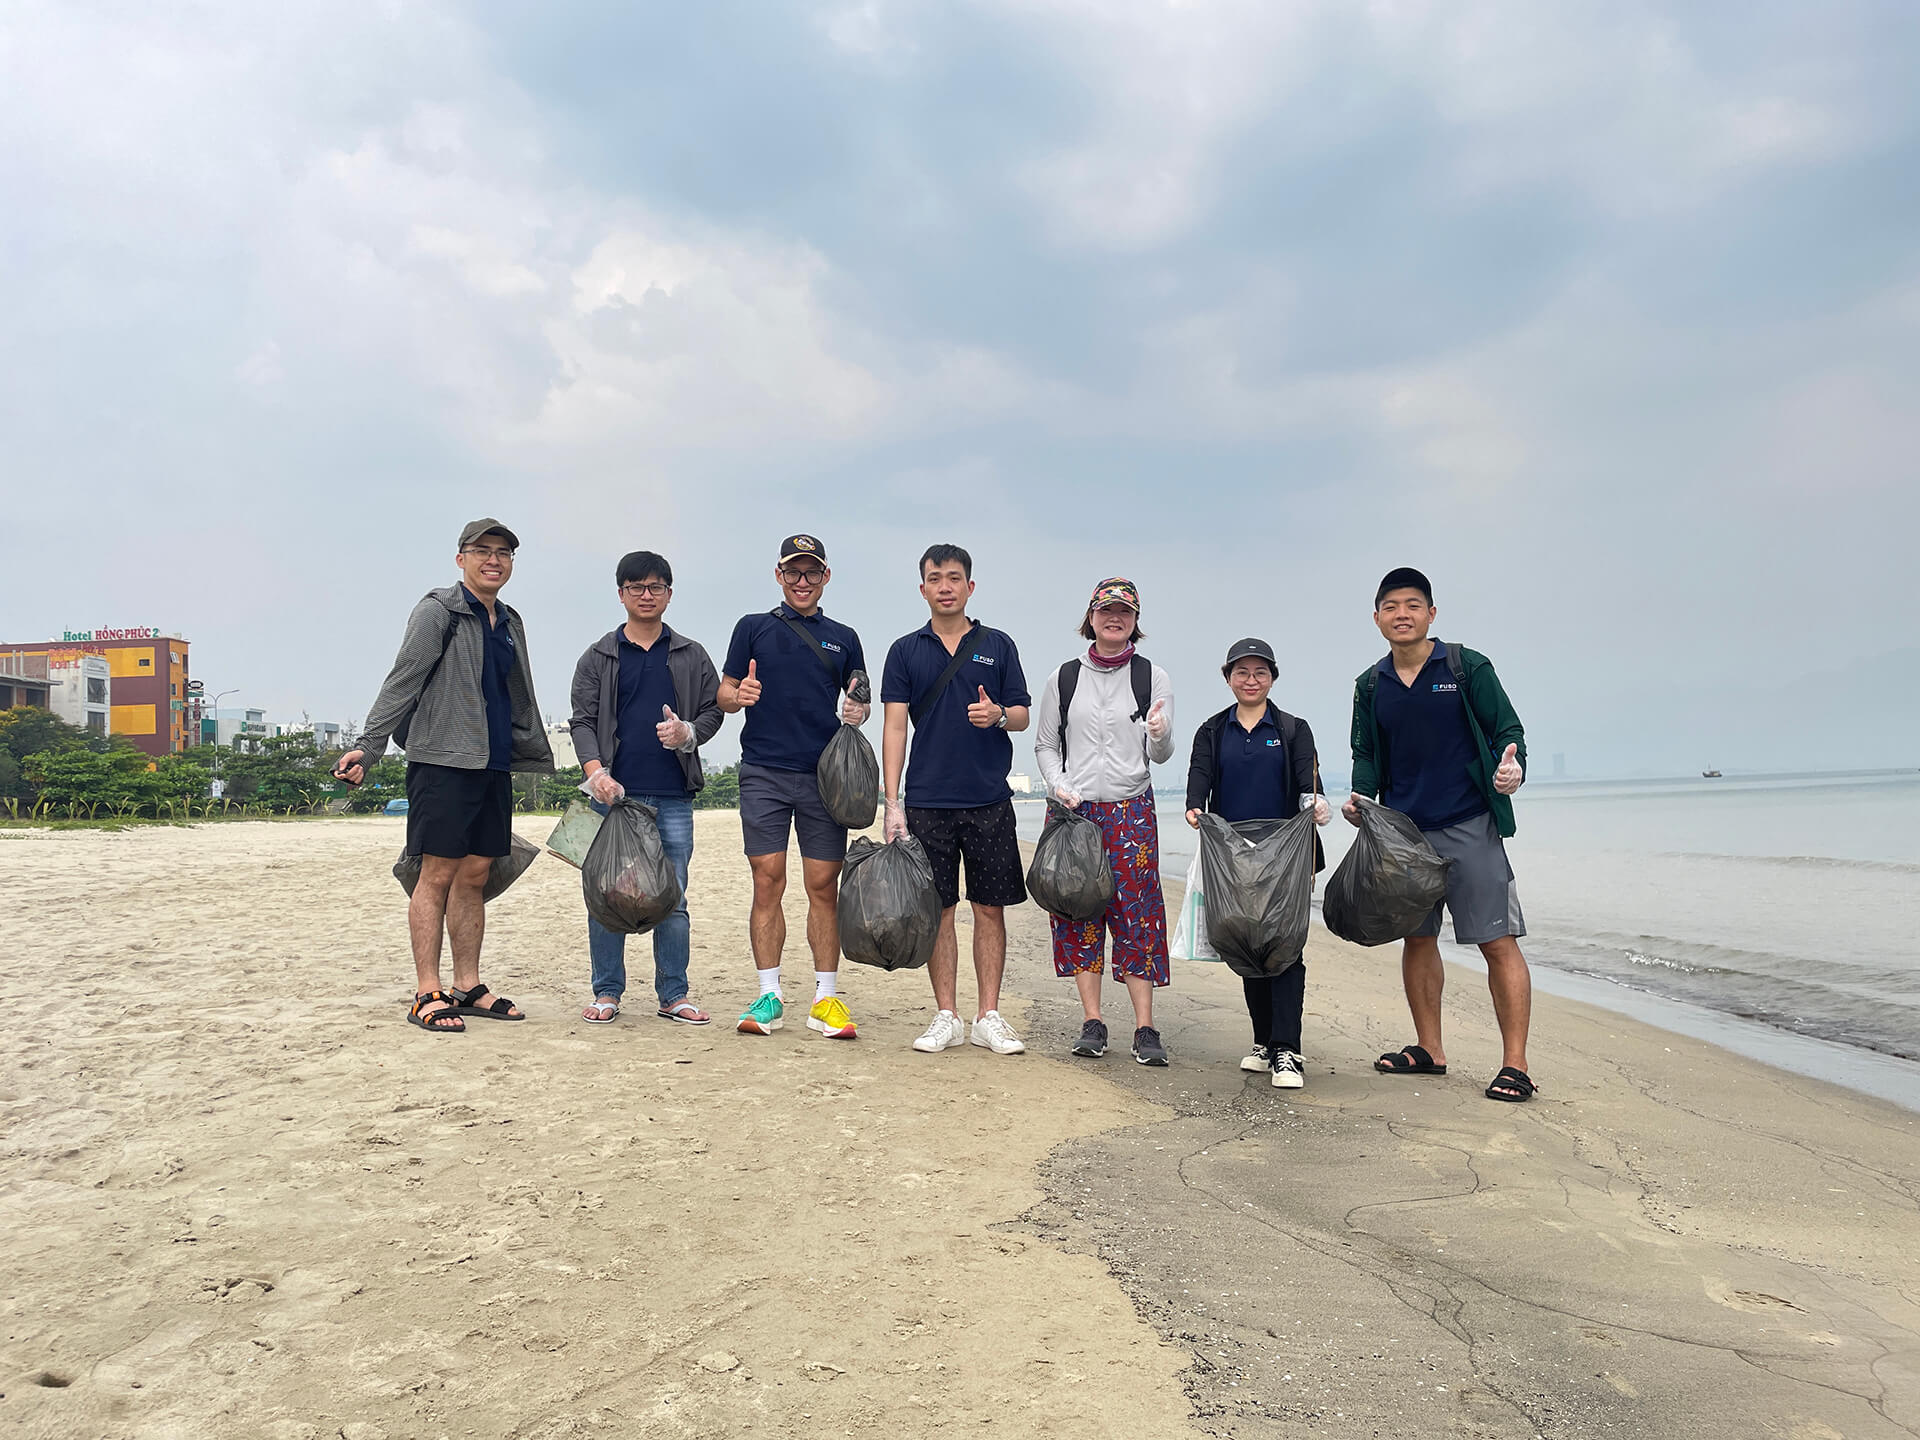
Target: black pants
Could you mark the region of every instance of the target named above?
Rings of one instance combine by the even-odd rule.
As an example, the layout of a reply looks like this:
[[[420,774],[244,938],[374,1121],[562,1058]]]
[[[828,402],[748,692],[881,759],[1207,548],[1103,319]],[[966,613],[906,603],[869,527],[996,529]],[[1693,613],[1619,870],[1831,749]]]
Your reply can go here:
[[[1300,1054],[1305,975],[1305,964],[1301,961],[1276,978],[1242,978],[1245,997],[1252,1025],[1254,1042],[1270,1049],[1281,1049]]]

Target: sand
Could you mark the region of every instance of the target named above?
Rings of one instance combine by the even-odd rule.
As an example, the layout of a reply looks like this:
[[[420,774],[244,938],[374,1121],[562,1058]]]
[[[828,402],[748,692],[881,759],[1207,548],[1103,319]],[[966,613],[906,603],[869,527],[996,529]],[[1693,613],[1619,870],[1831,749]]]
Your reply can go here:
[[[1044,963],[1044,917],[1013,911],[1009,1015],[1035,1046],[1026,1057],[908,1051],[928,1012],[924,976],[847,968],[861,1039],[829,1042],[792,1021],[771,1039],[736,1036],[727,1022],[752,995],[737,819],[714,811],[696,825],[693,984],[720,1022],[697,1030],[653,1018],[644,939],[626,1014],[611,1028],[580,1022],[587,962],[576,872],[548,856],[492,908],[485,977],[534,1017],[439,1038],[405,1026],[404,897],[385,872],[402,834],[388,819],[61,832],[0,830],[0,1001],[12,1024],[0,1071],[0,1215],[8,1242],[0,1346],[0,1430],[32,1436],[1014,1435],[1778,1435],[1807,1440],[1920,1433],[1920,1117],[1571,1002],[1539,997],[1534,1105],[1499,1107],[1478,1097],[1496,1059],[1482,986],[1455,976],[1452,1076],[1438,1083],[1372,1076],[1364,1061],[1407,1038],[1392,957],[1316,937],[1309,989],[1309,1089],[1287,1094],[1233,1068],[1246,1036],[1237,982],[1218,967],[1184,967],[1162,1007],[1174,1068],[1067,1060],[1062,1042],[1075,1017]]]

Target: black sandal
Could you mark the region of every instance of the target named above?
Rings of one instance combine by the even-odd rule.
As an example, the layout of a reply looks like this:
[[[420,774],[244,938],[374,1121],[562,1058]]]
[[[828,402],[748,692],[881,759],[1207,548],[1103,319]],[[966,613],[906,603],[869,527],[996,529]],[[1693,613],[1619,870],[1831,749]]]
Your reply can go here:
[[[486,983],[479,983],[470,990],[464,992],[456,988],[451,992],[451,996],[461,1014],[501,1020],[516,1021],[524,1020],[527,1015],[509,1013],[516,1007],[510,1000],[491,993]],[[485,1004],[480,1003],[483,997],[492,996]]]
[[[409,1022],[432,1033],[462,1033],[466,1026],[458,1011],[457,1002],[445,992],[438,990],[415,995],[407,1017]],[[422,1008],[437,1001],[449,1007],[427,1013]]]
[[[1537,1092],[1537,1087],[1526,1073],[1514,1067],[1502,1067],[1485,1091],[1487,1098],[1507,1103],[1520,1103],[1528,1100]]]
[[[1448,1072],[1446,1064],[1435,1064],[1430,1053],[1418,1044],[1409,1044],[1397,1052],[1392,1052],[1381,1055],[1374,1064],[1375,1071],[1385,1074],[1444,1075]]]

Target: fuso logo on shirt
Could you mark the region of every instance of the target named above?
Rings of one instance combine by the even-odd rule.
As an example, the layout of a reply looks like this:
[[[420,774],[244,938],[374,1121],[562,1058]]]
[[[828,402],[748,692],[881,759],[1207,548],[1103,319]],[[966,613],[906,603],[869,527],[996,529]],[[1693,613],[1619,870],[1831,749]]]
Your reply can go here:
[[[834,642],[824,640],[820,642],[822,648],[837,654],[842,652],[842,647]]]
[[[1435,682],[1432,687],[1433,692],[1440,693],[1457,693],[1457,684],[1452,682]]]
[[[996,662],[992,657],[988,657],[975,653],[970,657],[972,662],[984,665],[991,666]]]
[[[1282,742],[1276,738],[1265,742],[1267,747],[1272,748],[1280,746]]]

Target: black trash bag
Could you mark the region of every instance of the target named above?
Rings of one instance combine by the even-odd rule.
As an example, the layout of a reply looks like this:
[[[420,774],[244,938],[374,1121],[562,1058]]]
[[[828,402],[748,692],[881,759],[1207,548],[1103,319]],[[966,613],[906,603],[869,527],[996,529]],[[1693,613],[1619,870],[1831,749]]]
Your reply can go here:
[[[613,802],[581,866],[583,895],[589,915],[609,931],[625,935],[647,934],[676,909],[682,898],[682,887],[659,833],[655,808],[629,796]]]
[[[1048,913],[1073,922],[1087,922],[1102,916],[1114,896],[1114,883],[1100,828],[1094,821],[1048,797],[1046,819],[1025,881],[1031,898]]]
[[[496,858],[491,863],[488,880],[483,890],[483,901],[490,901],[505,891],[528,869],[541,852],[539,847],[514,834],[510,838],[510,850],[508,855]],[[392,873],[409,897],[414,893],[421,870],[421,856],[407,854],[404,849],[392,868]]]
[[[1315,853],[1315,827],[1312,808],[1287,819],[1259,819],[1230,823],[1212,812],[1202,816],[1199,836],[1207,936],[1213,947],[1234,973],[1251,978],[1279,976],[1302,959],[1310,922]]]
[[[817,784],[824,807],[835,823],[853,830],[864,830],[872,825],[877,813],[881,783],[879,762],[872,747],[857,726],[843,723],[822,753],[817,770]]]
[[[1327,883],[1322,904],[1323,921],[1332,933],[1355,944],[1374,946],[1405,938],[1421,926],[1446,891],[1447,873],[1452,862],[1440,856],[1427,842],[1410,816],[1362,797],[1359,802],[1361,822],[1351,847]]]
[[[910,836],[881,845],[864,836],[855,840],[849,848],[841,875],[838,914],[841,948],[849,959],[888,970],[925,967],[929,963],[943,915],[940,898],[924,848],[918,840]]]

